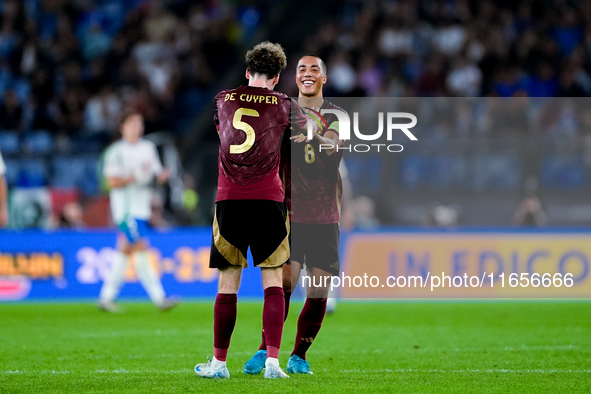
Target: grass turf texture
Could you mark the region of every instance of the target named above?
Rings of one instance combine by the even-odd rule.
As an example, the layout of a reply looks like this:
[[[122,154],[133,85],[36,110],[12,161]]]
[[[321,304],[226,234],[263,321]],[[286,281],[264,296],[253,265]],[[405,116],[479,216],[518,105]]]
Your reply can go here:
[[[292,376],[290,380],[271,381],[241,373],[243,364],[257,349],[260,339],[262,303],[239,302],[238,319],[227,362],[232,379],[223,381],[204,380],[194,375],[193,366],[212,354],[212,318],[213,302],[186,302],[168,314],[160,314],[149,303],[122,303],[127,313],[119,315],[102,314],[90,303],[0,304],[0,392],[47,393],[97,392],[124,393],[147,392],[293,392],[310,393],[371,392],[519,392],[591,392],[591,302],[510,302],[456,302],[340,303],[336,315],[326,317],[324,326],[307,356],[315,376]],[[284,368],[293,345],[297,315],[301,307],[301,299],[293,302],[290,316],[286,324],[280,360]]]

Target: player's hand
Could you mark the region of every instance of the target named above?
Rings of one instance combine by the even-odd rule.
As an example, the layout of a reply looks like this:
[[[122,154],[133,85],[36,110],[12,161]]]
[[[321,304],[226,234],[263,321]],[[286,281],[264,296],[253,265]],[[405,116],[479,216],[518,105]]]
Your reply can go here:
[[[306,138],[306,142],[310,142],[313,138],[316,138],[319,134],[320,128],[316,120],[315,119],[315,112],[313,111],[319,111],[319,108],[314,108],[302,107],[302,110],[308,118],[309,120],[310,118],[314,119],[312,133],[313,137],[312,139],[308,138]]]
[[[163,183],[167,181],[170,176],[170,170],[167,168],[165,168],[157,177],[157,179],[159,183]]]
[[[301,134],[299,134],[295,136],[290,137],[290,141],[291,140],[294,142],[299,143],[307,141],[307,136],[303,134],[299,133]]]

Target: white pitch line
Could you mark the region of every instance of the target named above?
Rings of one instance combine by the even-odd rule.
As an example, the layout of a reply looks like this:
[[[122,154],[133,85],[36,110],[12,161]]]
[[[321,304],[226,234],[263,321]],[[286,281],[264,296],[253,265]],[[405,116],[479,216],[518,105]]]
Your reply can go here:
[[[519,374],[551,374],[555,373],[564,374],[584,374],[591,373],[591,369],[574,370],[556,369],[550,369],[546,370],[542,369],[467,369],[451,370],[429,369],[387,369],[365,370],[358,369],[340,370],[339,373],[354,374],[361,373],[365,374],[370,373],[460,373],[485,373],[489,374],[494,373]],[[92,373],[109,374],[187,374],[193,372],[188,367],[187,369],[177,370],[129,370],[123,369],[107,370],[103,369],[92,371]],[[44,375],[49,374],[75,374],[74,372],[68,371],[57,371],[53,370],[33,371],[8,370],[6,371],[0,371],[0,374],[40,374]]]
[[[591,370],[568,370],[552,369],[548,370],[538,369],[525,369],[521,370],[509,369],[485,369],[481,370],[479,369],[449,370],[427,369],[412,369],[389,369],[367,370],[354,369],[350,370],[341,370],[338,372],[351,374],[352,373],[507,373],[518,374],[529,373],[533,374],[560,373],[591,373]]]
[[[125,369],[107,370],[102,369],[100,370],[91,371],[91,373],[110,374],[146,374],[144,373],[153,374],[183,374],[192,372],[190,368],[182,370],[127,370]],[[75,372],[69,371],[57,371],[53,370],[33,371],[7,370],[9,371],[0,371],[0,374],[40,374],[44,375],[51,374],[75,374]]]

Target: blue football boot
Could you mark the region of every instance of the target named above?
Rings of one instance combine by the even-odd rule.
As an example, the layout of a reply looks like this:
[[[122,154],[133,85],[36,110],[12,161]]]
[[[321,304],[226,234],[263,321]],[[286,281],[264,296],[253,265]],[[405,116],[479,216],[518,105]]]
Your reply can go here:
[[[314,374],[310,370],[309,362],[294,354],[289,359],[287,365],[287,372],[291,374]]]
[[[267,350],[258,350],[253,357],[244,364],[243,370],[245,374],[249,374],[254,375],[260,374],[265,366],[265,364],[267,357]]]

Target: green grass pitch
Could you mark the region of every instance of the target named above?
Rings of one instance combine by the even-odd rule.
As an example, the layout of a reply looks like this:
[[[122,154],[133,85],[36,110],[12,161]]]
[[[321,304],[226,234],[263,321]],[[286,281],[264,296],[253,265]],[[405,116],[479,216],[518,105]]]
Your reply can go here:
[[[158,313],[151,304],[136,302],[123,303],[126,314],[112,315],[98,312],[92,303],[36,303],[0,305],[0,392],[31,393],[136,393],[201,392],[206,393],[257,392],[344,393],[402,392],[549,393],[591,392],[591,301],[509,301],[341,302],[335,315],[327,316],[322,330],[308,354],[314,376],[292,376],[290,380],[269,381],[260,376],[247,376],[242,373],[242,365],[258,348],[260,338],[262,302],[238,302],[238,320],[230,348],[228,364],[232,379],[221,381],[203,380],[194,375],[192,367],[212,353],[212,318],[213,302],[186,302],[167,314]],[[285,329],[280,360],[284,368],[293,345],[297,315],[302,305],[301,300],[295,300]]]

